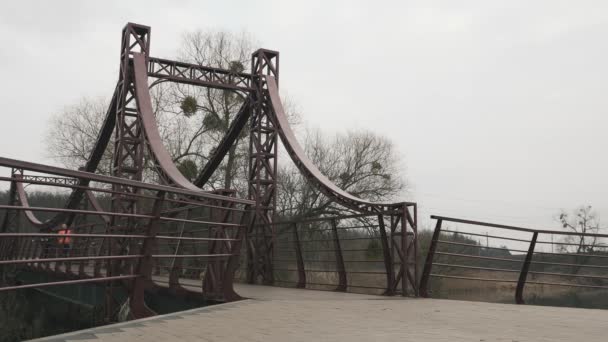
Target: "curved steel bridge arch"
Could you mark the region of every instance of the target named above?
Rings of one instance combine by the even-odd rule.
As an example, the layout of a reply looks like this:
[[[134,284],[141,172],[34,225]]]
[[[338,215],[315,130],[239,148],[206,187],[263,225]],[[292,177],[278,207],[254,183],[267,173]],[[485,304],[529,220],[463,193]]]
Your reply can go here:
[[[141,185],[144,153],[150,154],[163,185],[178,189],[171,209],[164,210],[167,219],[190,221],[189,216],[179,219],[194,206],[201,203],[215,209],[214,218],[221,225],[233,219],[231,211],[239,205],[250,206],[251,222],[243,233],[228,234],[222,229],[213,230],[210,238],[215,239],[210,248],[211,253],[226,254],[235,248],[228,243],[221,243],[222,239],[245,239],[247,282],[272,284],[275,278],[273,257],[277,232],[275,218],[277,174],[277,145],[280,138],[289,156],[303,175],[327,197],[359,215],[377,218],[377,228],[381,238],[386,277],[385,293],[393,294],[400,289],[404,295],[410,287],[417,295],[417,270],[414,262],[417,236],[416,204],[410,202],[374,203],[349,194],[325,177],[307,156],[290,127],[279,94],[279,52],[259,48],[252,55],[251,73],[238,72],[158,58],[150,56],[150,27],[129,22],[122,30],[121,60],[119,77],[105,118],[87,162],[77,173],[0,158],[0,165],[15,168],[10,178],[10,204],[3,209],[21,211],[26,219],[42,233],[49,233],[62,223],[72,224],[83,211],[78,209],[85,203],[105,222],[106,234],[121,234],[132,231],[140,224],[137,220],[145,210],[141,203],[146,188]],[[246,99],[225,135],[195,181],[191,182],[180,173],[162,142],[152,108],[150,89],[161,82],[175,82],[198,86],[239,91]],[[202,190],[246,125],[249,125],[249,198],[245,201],[223,193],[211,193]],[[29,204],[23,184],[28,183],[67,186],[73,190],[63,210],[57,209],[54,217],[45,221],[38,220]],[[222,293],[227,273],[233,272],[237,259],[226,263],[209,263],[202,286],[209,292]],[[113,137],[113,150],[112,179],[94,175],[104,153]],[[34,176],[23,176],[23,169],[72,177],[68,181],[36,180]],[[107,248],[111,253],[119,256],[135,246],[126,238]],[[108,277],[118,277],[132,265],[116,262],[108,266]],[[111,208],[107,212],[95,197],[94,191],[103,191],[111,196]],[[91,182],[101,181],[99,177],[111,186],[111,190],[91,187]],[[7,233],[15,214],[6,215],[1,232]],[[340,289],[346,289],[346,276],[340,271]],[[173,274],[170,281],[179,292],[177,276]],[[335,248],[340,249],[339,234],[335,233]],[[305,272],[298,262],[300,279]],[[336,220],[332,219],[335,232]]]

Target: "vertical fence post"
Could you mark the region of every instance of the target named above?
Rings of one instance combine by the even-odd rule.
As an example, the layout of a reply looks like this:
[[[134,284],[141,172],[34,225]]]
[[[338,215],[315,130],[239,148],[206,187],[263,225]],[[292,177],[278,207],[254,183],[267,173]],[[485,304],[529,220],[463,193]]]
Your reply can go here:
[[[413,217],[414,225],[412,226],[412,230],[413,234],[411,242],[413,244],[414,256],[414,279],[415,281],[413,285],[415,294],[417,296],[419,296],[419,289],[416,282],[420,281],[419,280],[419,276],[418,257],[418,229],[417,208],[417,204],[413,204]],[[407,206],[405,206],[405,210],[409,210]]]
[[[5,260],[7,256],[7,250],[8,242],[6,237],[2,237],[1,239],[0,237],[0,260]]]
[[[227,265],[227,261],[219,258],[212,258],[207,262],[206,271],[203,280],[203,294],[215,296],[222,293],[224,275]],[[226,223],[235,221],[235,217],[233,214],[233,202],[229,202],[218,200],[217,203],[218,208],[214,209],[215,215],[212,215],[211,222]],[[230,253],[230,246],[224,241],[213,240],[208,243],[208,254],[212,255],[219,254],[226,254]],[[209,237],[215,239],[220,238],[228,238],[226,228],[218,225],[209,227]],[[239,232],[233,232],[232,235],[237,236]],[[226,194],[230,197],[230,193],[221,193]],[[196,243],[191,246],[195,247]]]
[[[86,256],[90,256],[88,257],[95,255],[93,245],[93,239],[88,237],[87,239],[86,237],[86,244],[85,249],[83,255]],[[84,276],[86,271],[85,270],[85,265],[88,266],[91,264],[88,260],[80,264],[79,275]],[[94,233],[94,229],[96,226],[95,224],[91,224],[88,231],[89,235]],[[93,266],[94,268],[94,263]]]
[[[296,222],[292,224],[294,244],[295,249],[297,266],[298,272],[298,281],[296,285],[297,288],[306,288],[306,276],[303,257],[299,235],[297,230],[298,226]]]
[[[2,260],[6,260],[9,258],[9,254],[8,253],[10,249],[9,247],[10,245],[10,238],[6,237],[3,237],[0,241],[1,258]]]
[[[207,260],[205,268],[205,271],[202,283],[202,290],[205,295],[210,297],[220,291],[222,286],[221,287],[222,276],[220,268],[222,267],[220,259],[212,258]],[[222,219],[224,210],[220,208],[223,207],[223,202],[219,200],[211,202],[219,208],[211,208],[210,209],[210,222],[226,222]],[[221,246],[215,240],[211,240],[207,245],[207,254],[211,255],[220,253]],[[212,239],[220,237],[220,231],[223,231],[223,227],[211,225],[208,228],[208,238]]]
[[[526,257],[522,266],[522,269],[520,273],[516,289],[515,300],[517,304],[524,304],[523,296],[523,292],[527,276],[533,255],[538,235],[538,232],[534,232],[532,237]]]
[[[390,296],[394,295],[394,281],[395,277],[394,272],[394,265],[389,244],[385,225],[383,215],[378,215],[378,221],[381,240],[382,249],[383,253],[383,257],[386,273],[386,289],[384,294]],[[392,224],[392,217],[391,222]]]
[[[171,266],[169,269],[169,283],[168,283],[170,291],[180,291],[181,287],[179,282],[179,278],[182,273],[183,258],[176,256],[181,254],[181,250],[183,233],[185,228],[185,222],[180,222],[179,225],[180,229],[179,234],[179,239],[176,244],[175,249],[174,256],[171,262]],[[185,219],[188,220],[192,214],[190,209],[186,211]]]
[[[31,237],[27,237],[27,245],[25,257],[27,259],[31,259],[31,256],[33,248],[33,240]]]
[[[3,238],[0,238],[0,260],[4,260],[5,252],[5,237],[1,237]],[[6,216],[6,213],[5,214]]]
[[[38,253],[40,246],[40,240],[36,238],[33,241],[33,249],[31,255],[31,259],[37,259],[38,257]],[[30,266],[33,267],[35,266],[34,263],[31,263]]]
[[[44,249],[42,258],[48,258],[53,256],[51,254],[53,249],[51,241],[51,237],[46,237],[45,240],[44,245]],[[47,262],[48,263],[44,263],[44,269],[50,272],[51,270],[51,263]]]
[[[222,283],[223,285],[224,301],[233,301],[241,298],[234,290],[233,284],[234,282],[235,273],[241,261],[240,256],[243,241],[246,237],[247,233],[251,228],[254,223],[255,216],[250,205],[247,205],[241,217],[241,223],[234,235],[235,242],[234,240],[231,244],[230,253],[231,254],[226,264],[226,269],[223,273],[223,279]]]
[[[251,225],[247,227],[247,231],[244,238],[246,245],[246,260],[247,264],[246,271],[246,282],[249,284],[254,284],[256,280],[256,275],[258,272],[257,253],[255,248],[254,239],[253,235],[256,223],[255,224],[255,220]]]
[[[436,227],[435,228],[430,245],[428,253],[426,257],[425,263],[421,279],[420,284],[419,292],[421,296],[426,298],[429,297],[428,287],[428,283],[430,275],[432,268],[434,256],[437,246],[437,242],[439,238],[442,224],[442,219],[437,219]]]
[[[339,278],[339,283],[335,290],[338,291],[346,291],[347,287],[347,280],[345,267],[341,248],[337,228],[337,224],[335,219],[331,219],[331,225],[333,236],[335,254],[336,264],[338,274]]]
[[[162,207],[165,196],[165,191],[159,191],[154,202],[151,215],[153,216],[150,220],[147,229],[146,236],[142,244],[141,251],[143,257],[138,260],[135,272],[138,277],[133,280],[130,297],[130,306],[132,315],[136,318],[141,318],[150,316],[156,314],[146,306],[144,298],[144,291],[151,282],[152,260],[152,254],[154,250],[156,236],[160,225],[160,219]]]
[[[409,220],[411,220],[407,206],[404,206],[401,221],[401,235],[400,248],[403,254],[403,258],[401,262],[402,274],[401,284],[402,286],[402,296],[407,296],[407,282],[410,281],[412,288],[416,287],[415,280],[411,278],[411,273],[409,268],[410,264],[410,251],[409,247],[407,243],[407,227]]]
[[[55,258],[57,258],[61,257],[62,248],[59,244],[58,239],[53,239],[55,240],[54,243],[55,248],[54,249],[54,254]],[[59,273],[60,271],[60,266],[62,262],[60,261],[56,261],[54,267],[54,271],[55,273]]]
[[[95,260],[93,268],[93,273],[95,277],[101,277],[101,270],[103,265],[102,260]],[[94,251],[94,255],[99,256],[103,256],[103,254],[105,250],[106,240],[104,236],[99,242],[99,246],[97,251]],[[108,225],[110,224],[106,223],[103,228],[105,232],[109,231]]]
[[[16,256],[16,260],[19,260],[24,258],[26,245],[27,241],[25,238],[26,237],[19,237],[18,242],[18,252]]]
[[[7,260],[8,258],[8,252],[10,244],[9,243],[10,238],[4,237],[1,239],[0,240],[0,245],[1,255],[0,259],[3,260]]]

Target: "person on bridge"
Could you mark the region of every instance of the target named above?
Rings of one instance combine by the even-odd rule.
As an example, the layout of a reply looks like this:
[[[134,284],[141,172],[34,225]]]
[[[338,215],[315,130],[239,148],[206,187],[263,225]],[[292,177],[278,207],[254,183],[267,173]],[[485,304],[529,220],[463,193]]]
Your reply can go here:
[[[66,224],[62,224],[58,233],[60,236],[58,237],[58,241],[59,245],[62,250],[62,255],[66,257],[67,257],[71,248],[71,236],[68,235],[73,233],[72,232],[72,231],[68,228]],[[67,235],[69,236],[64,236]]]

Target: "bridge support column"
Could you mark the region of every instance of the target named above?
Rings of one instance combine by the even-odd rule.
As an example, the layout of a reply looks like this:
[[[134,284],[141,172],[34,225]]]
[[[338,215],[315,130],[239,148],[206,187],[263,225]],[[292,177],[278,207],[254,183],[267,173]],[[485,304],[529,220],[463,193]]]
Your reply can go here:
[[[248,258],[247,281],[251,283],[273,284],[273,249],[275,237],[275,228],[272,224],[274,217],[276,202],[277,151],[278,131],[265,82],[263,76],[270,75],[278,80],[279,62],[279,52],[261,49],[252,54],[252,72],[256,89],[253,98],[252,112],[250,116],[250,141],[249,180],[249,198],[255,201],[254,214],[254,221],[247,233],[247,252]]]
[[[402,205],[402,215],[395,217],[394,225],[391,229],[394,235],[398,237],[397,241],[393,241],[396,246],[395,250],[398,252],[401,265],[395,284],[395,290],[400,279],[401,281],[401,292],[403,296],[408,296],[408,283],[415,297],[419,296],[418,285],[418,276],[417,255],[418,250],[417,229],[417,208],[415,203],[412,206],[413,214],[410,210],[410,206],[406,205]],[[400,222],[400,232],[396,231]]]
[[[112,175],[118,177],[139,181],[142,181],[145,139],[137,105],[134,82],[132,54],[138,52],[149,56],[150,38],[150,27],[129,23],[123,28],[122,37],[119,79],[117,87],[116,116],[116,123],[114,139],[114,153],[112,167]],[[138,210],[137,205],[138,199],[127,194],[137,194],[140,190],[136,187],[114,184],[111,208],[111,212],[118,213],[135,214]],[[135,224],[134,219],[116,216],[112,216],[108,234],[132,234]],[[108,276],[115,276],[132,271],[133,267],[131,261],[108,261]],[[112,255],[121,255],[128,254],[130,248],[134,248],[129,239],[120,239],[108,246]],[[116,283],[108,283],[107,294],[108,300],[106,310],[112,312],[112,287],[120,285]]]

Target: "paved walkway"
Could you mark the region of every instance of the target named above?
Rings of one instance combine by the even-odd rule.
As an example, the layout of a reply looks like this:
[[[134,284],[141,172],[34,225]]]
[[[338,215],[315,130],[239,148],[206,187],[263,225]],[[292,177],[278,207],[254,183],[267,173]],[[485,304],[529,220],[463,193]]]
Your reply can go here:
[[[353,294],[245,285],[238,285],[237,292],[251,299],[86,330],[43,339],[49,341],[262,341],[349,341],[429,341],[505,341],[509,342],[540,341],[607,341],[608,310],[579,309],[428,299],[408,299],[370,296]]]

